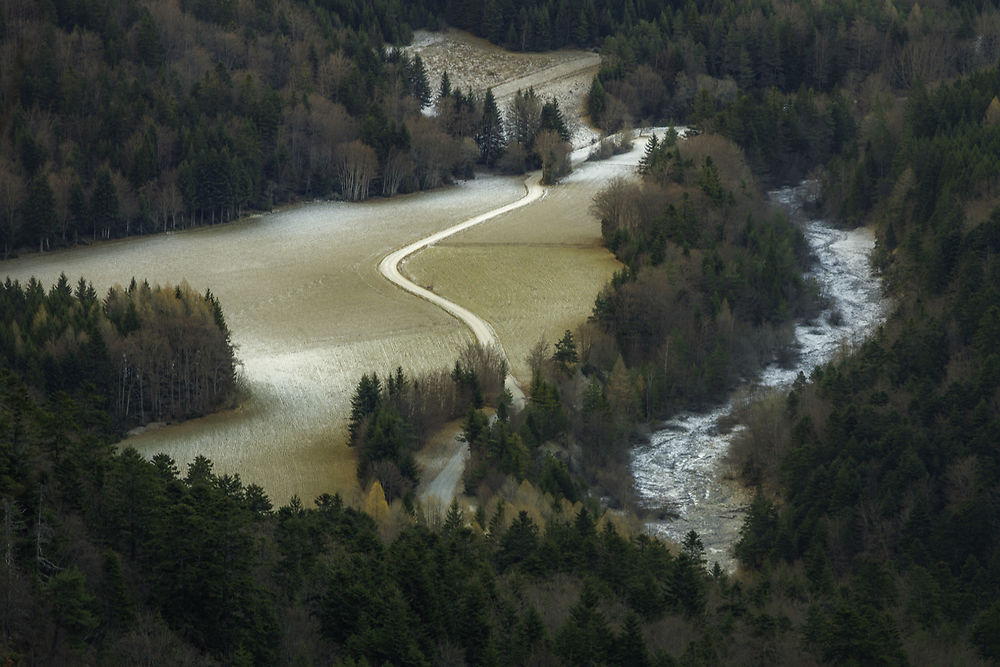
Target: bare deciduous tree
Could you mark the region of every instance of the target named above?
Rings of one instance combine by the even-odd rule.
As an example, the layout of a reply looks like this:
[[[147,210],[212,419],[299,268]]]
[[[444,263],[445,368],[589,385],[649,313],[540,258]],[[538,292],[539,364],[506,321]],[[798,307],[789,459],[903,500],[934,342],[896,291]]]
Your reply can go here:
[[[602,232],[607,240],[618,229],[634,230],[640,221],[640,207],[641,191],[638,184],[623,177],[615,177],[610,182],[608,186],[596,194],[590,211],[601,220]]]
[[[548,184],[555,183],[560,178],[571,171],[570,155],[572,148],[568,142],[563,141],[557,132],[553,130],[546,130],[539,133],[535,142],[535,152],[540,156],[542,163],[542,182]]]
[[[480,382],[484,394],[488,399],[498,395],[504,389],[504,383],[508,370],[508,365],[502,350],[496,346],[484,346],[477,342],[470,342],[460,353],[459,361],[463,367],[474,370]]]
[[[894,85],[904,88],[908,88],[918,81],[936,81],[954,73],[955,46],[950,40],[946,40],[938,35],[928,35],[906,44],[896,57],[892,71],[893,76],[892,81]]]
[[[541,336],[538,341],[534,344],[530,350],[526,360],[533,375],[539,372],[543,369],[544,365],[550,357],[549,350],[549,343]]]
[[[394,150],[389,156],[383,169],[382,186],[382,194],[386,196],[392,196],[396,194],[402,182],[412,174],[415,166],[412,158],[405,152]]]
[[[337,164],[341,182],[341,189],[343,197],[349,201],[359,201],[367,198],[370,184],[377,174],[378,166],[378,159],[374,150],[359,140],[339,145],[337,152]]]
[[[343,53],[339,51],[327,56],[319,65],[317,75],[317,83],[321,94],[330,100],[337,101],[341,83],[348,74],[350,70],[351,63]]]

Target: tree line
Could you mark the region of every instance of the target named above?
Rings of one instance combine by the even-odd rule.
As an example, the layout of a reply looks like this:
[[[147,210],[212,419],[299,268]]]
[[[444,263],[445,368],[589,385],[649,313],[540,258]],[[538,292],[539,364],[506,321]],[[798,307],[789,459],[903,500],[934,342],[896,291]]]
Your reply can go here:
[[[811,642],[831,641],[824,655],[868,661],[884,656],[874,642],[900,635],[909,649],[915,636],[951,626],[950,650],[974,653],[989,662],[1000,658],[996,637],[1000,626],[995,593],[1000,587],[996,510],[997,450],[992,445],[997,424],[996,400],[998,357],[995,350],[1000,279],[996,258],[1000,217],[992,171],[983,166],[994,157],[1000,71],[995,66],[931,90],[915,85],[904,104],[873,109],[853,155],[844,154],[830,171],[828,206],[874,224],[878,238],[875,258],[894,299],[894,311],[882,328],[845,358],[819,368],[773,402],[735,454],[748,477],[774,490],[779,506],[763,495],[745,525],[741,558],[766,570],[797,562],[814,572],[818,596],[828,601],[806,627]],[[834,636],[858,620],[863,623],[844,638]]]
[[[229,405],[235,400],[237,364],[220,304],[210,291],[201,296],[186,285],[161,287],[133,281],[128,288],[112,287],[102,301],[82,277],[74,289],[64,274],[48,291],[33,277],[25,286],[9,279],[0,286],[0,356],[6,369],[18,373],[30,387],[44,395],[82,401],[95,410],[107,409],[115,428],[123,430],[149,422],[188,419]]]
[[[801,278],[808,261],[808,250],[800,230],[765,202],[740,150],[721,136],[702,134],[679,142],[673,129],[662,140],[652,136],[640,163],[641,182],[617,178],[595,196],[593,212],[601,221],[603,240],[624,265],[596,299],[592,317],[634,376],[635,405],[631,414],[641,421],[665,417],[679,409],[707,404],[734,387],[738,379],[750,376],[772,360],[789,356],[789,320],[816,312],[819,294]],[[605,363],[604,377],[614,369]]]
[[[741,4],[689,2],[672,4],[654,16],[639,16],[629,25],[619,25],[601,41],[602,67],[590,90],[588,108],[593,123],[610,133],[624,126],[673,122],[695,124],[707,131],[718,132],[740,143],[756,173],[775,184],[801,178],[809,169],[826,164],[853,140],[856,121],[894,93],[903,96],[917,82],[929,83],[971,73],[996,61],[1000,46],[1000,21],[995,7],[954,2],[931,13],[916,5],[865,3],[849,7],[843,3],[771,2]]]
[[[394,1],[370,3],[237,2],[213,3],[160,0],[122,3],[90,0],[86,2],[7,3],[0,15],[0,231],[5,257],[23,249],[36,250],[230,220],[250,209],[268,209],[281,202],[307,197],[340,197],[351,201],[440,186],[457,176],[470,177],[477,161],[492,166],[508,144],[499,117],[503,110],[487,105],[484,91],[438,91],[455,102],[437,119],[420,113],[435,99],[422,60],[393,46],[409,42],[412,28],[435,24],[441,8]],[[525,122],[514,136],[523,165],[512,159],[507,168],[521,171],[558,159],[565,169],[565,129],[558,107],[527,92],[517,116]],[[560,137],[548,137],[535,148],[536,133],[553,129]]]
[[[762,577],[789,594],[777,625],[766,633],[777,641],[769,660],[795,662],[801,658],[785,652],[791,631],[816,660],[838,664],[898,664],[957,661],[990,663],[999,659],[997,604],[996,451],[987,447],[997,426],[994,340],[996,333],[996,243],[995,133],[1000,111],[995,7],[957,3],[932,14],[914,6],[780,5],[770,3],[675,14],[604,40],[602,70],[591,86],[590,116],[609,131],[638,118],[693,122],[705,133],[721,133],[738,143],[755,174],[774,184],[811,174],[821,181],[820,211],[849,225],[868,223],[877,231],[874,259],[895,302],[893,314],[871,340],[857,344],[838,360],[800,377],[791,390],[759,397],[738,417],[748,428],[735,437],[731,462],[757,493],[735,549],[748,577]],[[694,194],[680,192],[650,206],[652,216],[622,202],[638,200],[651,181],[696,183],[701,199],[727,204],[719,156],[685,161],[683,146],[652,144],[642,162],[643,183],[616,182],[595,201],[607,244],[619,254],[673,263],[670,243],[688,244],[691,256],[714,228],[710,214],[683,215]],[[630,263],[598,299],[596,312],[620,332],[626,322],[637,335],[655,332],[663,312],[645,307],[628,311],[613,300],[632,279]],[[751,272],[711,257],[697,269],[669,276],[697,312],[712,312],[691,298],[692,284],[720,289],[730,313],[737,311],[725,285]],[[780,234],[754,214],[743,236],[761,259],[782,257]],[[749,303],[766,314],[782,290],[767,289]],[[695,377],[710,375],[718,360],[708,355],[693,366]],[[652,243],[641,221],[656,220],[655,228],[669,243]]]
[[[411,505],[390,535],[369,515],[346,505],[339,496],[321,495],[308,508],[297,498],[277,509],[259,486],[214,470],[211,461],[199,456],[182,469],[165,453],[146,461],[131,448],[114,449],[111,407],[63,394],[47,396],[28,385],[20,374],[5,369],[0,375],[0,530],[0,657],[13,664],[119,663],[240,664],[302,662],[336,664],[430,664],[441,661],[504,665],[538,662],[569,664],[671,665],[756,654],[756,623],[771,623],[775,599],[764,586],[752,594],[716,567],[709,569],[698,534],[691,532],[676,552],[649,536],[632,534],[617,518],[575,489],[578,499],[537,491],[525,480],[504,496],[469,512],[454,502],[442,518]],[[375,432],[415,382],[400,372],[383,382],[368,375],[358,384],[354,432]],[[558,438],[566,421],[550,422],[555,391],[538,378],[532,390],[533,415],[520,430],[527,437]],[[496,368],[481,377],[466,362],[460,359],[450,380],[470,407],[496,389]],[[548,361],[559,374],[575,363],[572,335],[566,335]],[[486,448],[490,457],[509,448],[496,446],[504,427],[494,425]],[[470,446],[483,452],[474,423],[483,423],[468,412]],[[383,405],[369,414],[362,406],[366,396]],[[499,424],[516,418],[498,403]],[[495,465],[507,469],[515,459],[501,454]],[[370,489],[386,502],[377,479]],[[666,625],[680,634],[657,631]]]

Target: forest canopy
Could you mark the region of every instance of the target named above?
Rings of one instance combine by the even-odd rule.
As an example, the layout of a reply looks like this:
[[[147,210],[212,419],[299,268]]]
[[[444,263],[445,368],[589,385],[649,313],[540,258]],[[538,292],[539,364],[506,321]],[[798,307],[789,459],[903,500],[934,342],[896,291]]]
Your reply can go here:
[[[588,96],[591,121],[605,133],[649,120],[697,123],[698,140],[652,144],[642,161],[642,183],[613,182],[595,202],[605,241],[625,266],[596,302],[594,321],[539,352],[527,407],[513,429],[476,411],[477,385],[463,364],[440,380],[462,398],[440,413],[460,417],[473,455],[466,486],[507,495],[472,512],[454,504],[440,522],[414,511],[393,536],[333,495],[274,509],[262,489],[197,458],[183,471],[167,455],[148,460],[109,445],[122,429],[145,420],[183,418],[226,402],[236,370],[221,308],[212,295],[136,283],[99,297],[85,281],[0,287],[5,365],[0,375],[0,659],[29,663],[164,662],[399,664],[803,664],[983,663],[1000,661],[1000,461],[996,443],[1000,397],[1000,208],[995,169],[1000,113],[1000,19],[990,3],[676,2],[582,0],[403,2],[12,0],[0,9],[0,226],[6,253],[232,218],[243,210],[303,196],[363,197],[437,186],[477,163],[528,165],[525,153],[497,151],[528,140],[477,92],[441,90],[438,119],[419,114],[432,97],[419,61],[384,46],[407,42],[411,29],[450,23],[517,50],[600,46],[603,64]],[[877,230],[876,260],[896,309],[873,338],[759,404],[731,452],[734,469],[757,490],[734,553],[742,565],[734,577],[710,566],[696,532],[675,547],[621,529],[549,450],[577,447],[591,489],[612,487],[592,472],[624,461],[633,424],[706,399],[751,367],[746,341],[778,334],[777,322],[808,311],[810,291],[799,279],[803,244],[791,224],[761,209],[754,183],[799,180],[816,167],[827,213]],[[399,422],[417,415],[410,377],[375,390],[359,382],[355,435],[373,509],[412,484],[409,435]],[[546,104],[521,92],[524,111]]]
[[[34,277],[24,286],[8,280],[0,286],[0,353],[5,368],[19,374],[29,386],[47,397],[64,396],[87,402],[95,409],[107,409],[115,428],[123,430],[149,422],[181,420],[211,412],[235,402],[237,363],[220,304],[210,291],[201,296],[186,285],[161,287],[133,281],[128,288],[112,287],[101,301],[92,286],[81,277],[74,290],[64,274],[47,292]]]
[[[245,212],[307,197],[337,197],[351,201],[437,187],[457,177],[471,177],[477,162],[493,167],[510,142],[519,157],[502,168],[515,173],[546,164],[551,182],[566,170],[557,166],[567,137],[557,102],[530,97],[536,121],[528,132],[512,132],[513,116],[502,117],[487,91],[440,89],[434,94],[422,59],[401,50],[417,27],[437,26],[442,9],[434,4],[387,1],[356,3],[146,0],[35,3],[19,0],[0,7],[0,239],[5,257],[24,249],[43,251],[55,247],[232,220]],[[422,113],[436,102],[436,114]]]

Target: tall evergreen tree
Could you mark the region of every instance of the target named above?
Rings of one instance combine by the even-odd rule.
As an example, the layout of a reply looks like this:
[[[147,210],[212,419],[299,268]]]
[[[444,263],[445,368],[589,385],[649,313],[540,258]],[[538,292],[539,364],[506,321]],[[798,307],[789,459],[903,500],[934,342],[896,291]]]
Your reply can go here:
[[[647,142],[643,155],[640,159],[637,168],[638,173],[642,175],[648,175],[651,171],[658,151],[659,141],[654,133]]]
[[[407,70],[410,86],[411,93],[420,103],[421,108],[428,106],[432,100],[432,94],[425,66],[420,55],[417,53],[409,63]]]
[[[502,123],[500,113],[492,89],[488,89],[483,100],[482,113],[478,130],[476,134],[476,142],[480,150],[482,161],[488,166],[493,166],[503,152],[504,138]]]
[[[592,123],[597,123],[600,119],[606,107],[607,102],[605,90],[601,82],[599,77],[595,76],[587,97],[587,109]]]
[[[541,118],[539,128],[540,131],[547,130],[552,130],[558,133],[559,137],[564,141],[570,141],[570,134],[565,122],[562,112],[554,95],[550,100],[544,103],[541,110]]]
[[[450,78],[446,70],[442,73],[438,93],[438,98],[443,101],[450,97],[452,93]]]
[[[536,137],[541,127],[542,111],[542,105],[534,89],[529,87],[525,90],[518,90],[509,104],[507,110],[508,141],[520,143],[527,149],[532,149]]]
[[[382,392],[381,383],[377,374],[373,372],[370,376],[364,373],[351,400],[351,412],[349,422],[349,444],[357,444],[358,440],[362,433],[363,427],[370,415],[374,413],[382,398]]]

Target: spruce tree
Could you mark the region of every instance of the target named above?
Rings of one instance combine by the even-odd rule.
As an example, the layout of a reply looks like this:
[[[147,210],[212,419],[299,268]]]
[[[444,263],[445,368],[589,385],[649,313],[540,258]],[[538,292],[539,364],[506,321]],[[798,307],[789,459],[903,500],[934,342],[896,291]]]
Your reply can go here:
[[[481,153],[481,159],[488,166],[493,166],[503,151],[504,139],[501,118],[492,90],[488,89],[484,98],[481,119],[476,136],[476,141]]]
[[[443,71],[441,78],[438,93],[438,97],[443,100],[451,96],[452,90],[450,82],[450,78],[447,71]]]
[[[673,123],[671,123],[664,138],[664,145],[668,147],[675,147],[679,135]]]
[[[31,180],[28,188],[26,200],[23,207],[24,232],[27,237],[33,240],[37,239],[40,251],[49,245],[50,240],[57,227],[54,195],[49,183],[47,175],[39,175]]]
[[[358,438],[361,434],[361,429],[370,414],[374,413],[382,397],[381,384],[377,374],[373,372],[370,376],[364,373],[351,400],[352,407],[349,422],[349,445],[357,444]]]
[[[607,103],[605,90],[599,78],[595,75],[587,98],[587,108],[592,123],[597,123],[604,111]]]
[[[109,170],[105,168],[99,172],[97,180],[90,204],[90,210],[93,226],[93,238],[97,239],[99,231],[104,238],[110,237],[112,230],[116,229],[120,216],[118,194]]]
[[[648,141],[643,155],[640,159],[637,168],[638,173],[642,175],[648,175],[651,171],[652,166],[655,161],[655,157],[658,151],[659,141],[654,133]]]
[[[414,98],[420,102],[421,109],[427,106],[432,102],[432,95],[425,66],[422,59],[418,53],[409,63],[407,69],[411,92]]]
[[[543,104],[541,112],[540,131],[548,129],[557,132],[562,141],[570,141],[570,133],[565,123],[561,110],[554,95],[551,99]]]

